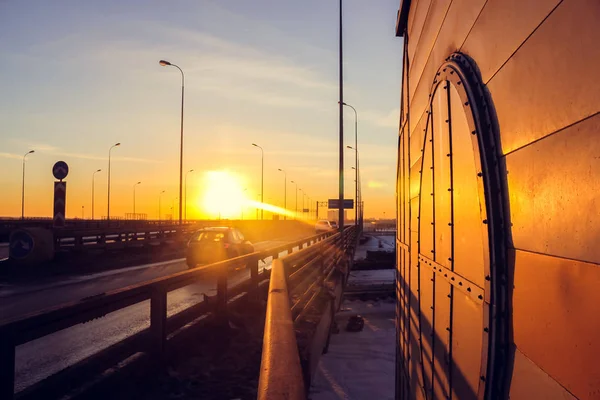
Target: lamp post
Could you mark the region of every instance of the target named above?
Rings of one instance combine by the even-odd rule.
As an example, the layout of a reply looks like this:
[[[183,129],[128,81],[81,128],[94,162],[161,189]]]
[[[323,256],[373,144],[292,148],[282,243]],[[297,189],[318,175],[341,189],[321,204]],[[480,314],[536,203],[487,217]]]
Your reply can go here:
[[[302,193],[302,206],[301,210],[302,214],[301,214],[303,218],[304,214],[304,191],[300,188],[301,189],[297,189]]]
[[[283,169],[279,169],[277,170],[284,173],[284,209],[287,213],[287,176],[286,171],[283,170]],[[287,218],[287,214],[285,212],[284,214],[284,220],[288,219]]]
[[[107,221],[111,220],[110,219],[110,197],[111,177],[111,152],[114,147],[118,147],[121,143],[119,142],[110,147],[109,151],[108,168],[108,191],[107,212]]]
[[[359,224],[358,223],[357,221],[358,215],[357,207],[358,203],[358,182],[359,166],[358,162],[359,158],[359,152],[356,147],[348,146],[347,147],[347,148],[355,151],[355,161],[356,165],[355,170],[355,225]]]
[[[102,171],[100,170],[102,169],[98,169],[93,173],[92,182],[92,191],[91,198],[92,196],[91,207],[91,219],[94,220],[94,201],[95,195],[94,197],[95,179],[95,174]]]
[[[184,205],[185,209],[184,216],[185,221],[187,222],[187,177],[190,172],[194,172],[194,169],[190,169],[190,170],[186,172],[185,183],[185,201]]]
[[[135,210],[136,200],[135,193],[136,195],[136,186],[142,183],[141,181],[140,181],[133,185],[133,219],[136,220],[136,214]]]
[[[297,219],[297,206],[298,204],[297,200],[298,194],[298,190],[297,183],[295,181],[291,181],[291,183],[294,183],[296,188],[295,193],[295,218],[293,219]]]
[[[339,186],[339,212],[338,212],[340,236],[340,245],[343,249],[344,217],[344,206],[343,202],[344,198],[344,159],[343,108],[343,26],[342,0],[340,0],[339,3],[339,168],[338,172]]]
[[[350,108],[354,111],[355,119],[355,144],[354,149],[356,149],[355,160],[355,208],[355,225],[357,225],[358,215],[358,210],[357,206],[358,198],[358,163],[357,130],[357,112],[355,108],[351,105],[347,103],[343,102],[342,104]]]
[[[259,148],[261,151],[261,220],[265,218],[263,218],[264,208],[263,210],[264,202],[264,151],[262,147],[252,142],[252,146]]]
[[[164,190],[159,193],[159,205],[158,220],[161,221],[161,198],[162,194],[166,192],[165,190]]]
[[[171,220],[175,219],[174,218],[175,207],[175,203],[179,198],[180,197],[176,197],[172,200],[171,213]]]
[[[31,150],[26,153],[25,153],[23,157],[22,168],[22,214],[21,219],[24,219],[24,194],[25,174],[25,160],[27,155],[36,152],[33,150]]]
[[[183,161],[183,136],[184,132],[183,128],[184,124],[184,73],[180,67],[165,60],[160,60],[159,64],[163,66],[172,66],[177,68],[181,73],[182,82],[181,91],[181,116],[180,139],[180,166],[179,189],[179,224],[183,223],[182,222],[182,195]]]

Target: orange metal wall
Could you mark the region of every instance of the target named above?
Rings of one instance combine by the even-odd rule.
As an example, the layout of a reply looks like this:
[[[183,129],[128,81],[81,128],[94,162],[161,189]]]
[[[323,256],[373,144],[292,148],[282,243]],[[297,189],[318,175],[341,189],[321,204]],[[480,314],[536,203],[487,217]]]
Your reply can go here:
[[[600,318],[597,310],[600,298],[600,85],[600,1],[589,0],[403,0],[399,7],[410,5],[404,31],[397,32],[404,44],[401,126],[398,147],[398,290],[398,398],[495,398],[488,385],[501,376],[505,396],[514,399],[549,398],[600,399]],[[470,57],[488,102],[495,145],[486,150],[467,132],[473,110],[461,103],[462,85],[435,74],[453,52]],[[502,338],[492,338],[498,309],[507,308],[508,354],[494,352]],[[485,221],[497,212],[503,235],[491,235]],[[484,301],[478,303],[463,290],[466,285],[483,292]],[[502,202],[501,210],[494,210],[488,199],[496,188]],[[489,255],[492,248],[505,253],[503,265],[495,265],[498,259]],[[497,172],[500,184],[491,188],[487,168]],[[484,152],[495,152],[492,167],[482,160]],[[492,363],[505,357],[506,363]]]

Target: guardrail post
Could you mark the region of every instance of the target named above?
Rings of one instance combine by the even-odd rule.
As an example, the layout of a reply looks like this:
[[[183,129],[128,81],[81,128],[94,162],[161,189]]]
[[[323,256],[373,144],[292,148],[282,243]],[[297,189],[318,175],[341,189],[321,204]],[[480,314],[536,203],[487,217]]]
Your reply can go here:
[[[227,280],[228,276],[228,268],[224,266],[219,267],[217,282],[216,308],[215,312],[219,325],[225,326],[228,322],[227,308],[228,294],[228,284]]]
[[[159,290],[157,290],[152,294],[151,301],[151,308],[150,312],[151,316],[151,324],[150,329],[151,333],[150,350],[157,358],[161,359],[164,357],[166,348],[167,328],[167,293]]]
[[[250,270],[250,282],[251,280],[250,297],[254,300],[259,300],[259,283],[260,283],[258,266],[259,262],[259,257],[252,257],[249,261],[248,267]]]
[[[13,399],[14,393],[15,358],[15,347],[12,338],[2,334],[0,337],[0,398],[7,400]]]

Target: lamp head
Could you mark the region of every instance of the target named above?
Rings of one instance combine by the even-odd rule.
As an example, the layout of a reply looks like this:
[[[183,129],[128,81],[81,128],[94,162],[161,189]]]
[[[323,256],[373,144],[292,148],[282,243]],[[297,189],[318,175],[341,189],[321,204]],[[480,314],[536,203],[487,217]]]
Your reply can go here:
[[[355,149],[353,147],[348,145],[347,148],[350,149]]]
[[[258,147],[258,145],[254,143],[252,143],[252,146]]]
[[[137,182],[137,184],[141,184],[143,182],[139,181],[141,182]]]
[[[113,146],[117,147],[115,146],[120,146],[121,145],[120,141],[119,143],[117,143]]]
[[[97,169],[99,170],[96,170],[96,172],[101,172],[101,169]]]
[[[27,154],[30,154],[36,152],[34,150],[30,150]]]
[[[159,63],[161,66],[170,66],[171,64],[171,63],[165,60],[160,60]]]

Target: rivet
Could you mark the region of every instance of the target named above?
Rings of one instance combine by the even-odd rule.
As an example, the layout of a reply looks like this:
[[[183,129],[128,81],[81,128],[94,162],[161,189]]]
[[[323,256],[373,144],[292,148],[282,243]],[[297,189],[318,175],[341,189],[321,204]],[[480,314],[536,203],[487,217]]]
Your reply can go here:
[[[467,289],[468,292],[471,292],[471,288],[469,286]]]
[[[482,177],[483,173],[482,175],[482,172],[480,172],[476,175],[479,177]]]
[[[464,103],[465,106],[468,106],[469,104],[468,100],[467,102]]]
[[[453,261],[451,257],[450,258],[449,256],[448,261]]]
[[[459,286],[462,286],[464,284],[461,282],[459,282]]]
[[[471,132],[473,135],[474,135],[478,132],[475,130]]]
[[[483,376],[482,376],[479,378],[483,381],[485,381],[485,377]]]
[[[448,223],[448,226],[452,226],[453,225],[450,221],[450,223]]]
[[[488,222],[487,219],[483,220],[484,225],[485,224],[489,223]]]
[[[451,192],[452,190],[452,188],[448,188],[448,191]]]
[[[451,277],[451,281],[452,279],[454,282],[455,278],[456,277]]]
[[[461,80],[457,81],[457,85],[461,85],[463,83],[460,81]]]
[[[488,281],[492,280],[490,279],[492,278],[488,275],[484,278]]]
[[[445,277],[449,277],[448,276],[447,272],[446,274],[444,274]]]
[[[448,327],[445,328],[447,329],[445,330],[450,331],[450,328]]]
[[[451,295],[449,294],[446,296],[449,298],[451,298]]]
[[[483,299],[483,296],[481,295],[478,296],[479,299]]]
[[[447,119],[444,121],[447,123],[450,121]]]
[[[489,328],[485,327],[484,330],[484,332],[489,332]]]

